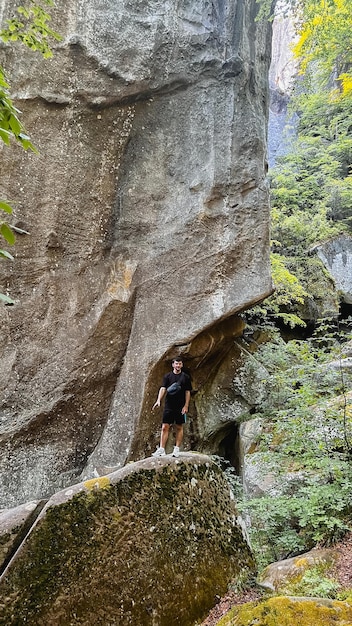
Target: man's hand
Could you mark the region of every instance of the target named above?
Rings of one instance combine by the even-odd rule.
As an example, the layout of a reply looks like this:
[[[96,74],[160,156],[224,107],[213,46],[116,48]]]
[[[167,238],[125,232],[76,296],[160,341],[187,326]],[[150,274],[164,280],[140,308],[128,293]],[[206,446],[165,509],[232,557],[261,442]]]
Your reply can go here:
[[[188,411],[188,407],[184,406],[182,409],[182,414],[186,414]]]
[[[157,400],[154,404],[152,408],[153,411],[156,407],[160,408],[160,400]]]

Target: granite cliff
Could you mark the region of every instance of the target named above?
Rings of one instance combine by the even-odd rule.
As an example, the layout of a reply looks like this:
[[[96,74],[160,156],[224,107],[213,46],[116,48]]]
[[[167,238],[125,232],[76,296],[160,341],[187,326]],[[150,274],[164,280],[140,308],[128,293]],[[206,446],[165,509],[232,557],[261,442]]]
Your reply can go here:
[[[52,24],[64,36],[49,62],[19,47],[1,47],[1,60],[11,78],[12,91],[28,131],[39,150],[39,156],[22,152],[16,145],[1,152],[1,194],[15,205],[14,225],[30,233],[17,236],[14,263],[1,263],[0,286],[16,300],[14,306],[0,307],[1,343],[0,387],[1,391],[0,508],[51,494],[76,481],[79,476],[90,477],[99,465],[119,466],[148,455],[156,443],[160,417],[150,411],[169,358],[181,352],[193,377],[194,393],[185,446],[198,447],[207,417],[207,397],[217,386],[217,373],[231,381],[238,365],[234,340],[243,330],[238,313],[270,294],[268,191],[266,183],[266,133],[271,25],[254,21],[258,7],[255,0],[210,1],[132,0],[61,0],[52,14]],[[15,0],[2,0],[0,10],[2,20],[14,11]],[[219,403],[227,404],[228,392],[219,385]],[[198,391],[203,399],[197,408]]]

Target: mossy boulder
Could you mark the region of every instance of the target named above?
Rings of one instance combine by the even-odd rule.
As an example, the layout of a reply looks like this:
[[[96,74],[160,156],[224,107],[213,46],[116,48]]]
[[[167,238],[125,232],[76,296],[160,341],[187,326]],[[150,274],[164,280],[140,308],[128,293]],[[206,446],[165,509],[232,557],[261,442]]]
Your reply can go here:
[[[32,501],[12,509],[0,511],[0,572],[3,570],[12,554],[20,544],[23,538],[28,531],[37,515],[36,512],[42,504],[37,501]]]
[[[352,605],[347,602],[318,598],[276,596],[258,603],[250,603],[235,607],[228,612],[219,622],[217,626],[251,626],[255,625],[262,626],[350,626],[352,622]]]
[[[312,595],[316,596],[320,595],[317,588],[318,584],[323,580],[324,576],[329,574],[329,570],[334,567],[337,557],[337,551],[333,548],[315,548],[310,551],[303,554],[273,563],[267,566],[259,575],[257,581],[260,586],[277,594],[298,595],[297,590],[305,595]],[[308,581],[314,582],[313,586],[305,580],[308,573]]]
[[[191,626],[210,609],[216,596],[224,594],[231,579],[244,577],[254,572],[254,562],[238,521],[234,500],[222,471],[206,455],[184,454],[179,458],[151,458],[131,464],[107,476],[82,483],[55,495],[46,505],[32,531],[0,582],[0,625],[50,626],[76,624],[91,626],[124,625]]]

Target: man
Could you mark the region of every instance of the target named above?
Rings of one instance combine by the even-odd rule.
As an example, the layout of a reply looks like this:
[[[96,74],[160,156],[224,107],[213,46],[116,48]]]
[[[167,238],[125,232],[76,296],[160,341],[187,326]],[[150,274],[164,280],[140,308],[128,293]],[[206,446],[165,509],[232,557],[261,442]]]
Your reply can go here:
[[[173,456],[178,457],[180,452],[180,448],[183,438],[183,430],[185,421],[185,417],[188,411],[192,387],[190,378],[186,373],[182,371],[183,362],[181,357],[177,357],[172,360],[172,371],[164,375],[162,385],[159,390],[157,401],[156,401],[151,410],[161,406],[161,402],[166,394],[165,404],[163,414],[160,441],[160,445],[156,451],[151,455],[156,457],[165,455],[165,450],[169,435],[170,427],[174,423],[176,427],[176,439],[173,452]]]

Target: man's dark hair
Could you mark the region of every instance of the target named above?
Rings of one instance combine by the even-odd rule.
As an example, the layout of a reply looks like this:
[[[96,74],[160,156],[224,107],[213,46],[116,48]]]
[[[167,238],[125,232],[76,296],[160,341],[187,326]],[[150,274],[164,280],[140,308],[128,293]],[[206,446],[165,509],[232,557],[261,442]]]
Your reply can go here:
[[[183,360],[182,356],[177,356],[173,358],[171,363],[172,365],[175,361],[179,361],[183,362]]]

